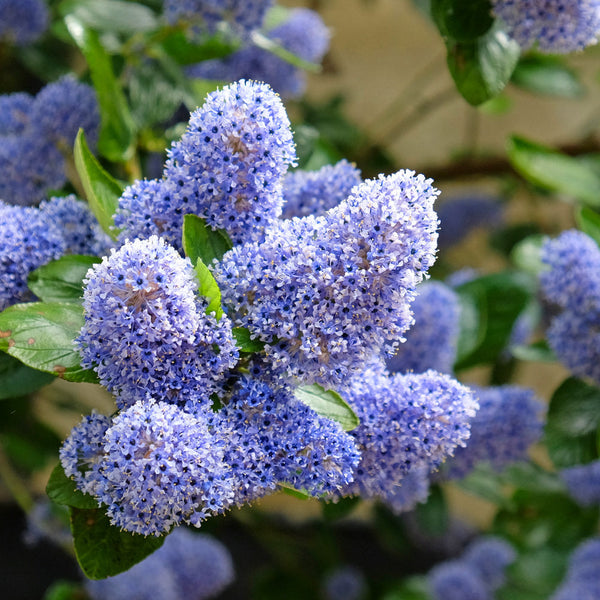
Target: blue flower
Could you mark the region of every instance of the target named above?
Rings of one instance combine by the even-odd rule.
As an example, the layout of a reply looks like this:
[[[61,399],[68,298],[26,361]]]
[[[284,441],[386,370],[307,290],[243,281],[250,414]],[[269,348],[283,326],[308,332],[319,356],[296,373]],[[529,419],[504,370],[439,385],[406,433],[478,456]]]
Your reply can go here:
[[[43,0],[0,0],[0,41],[11,43],[17,46],[25,46],[37,40],[46,30],[48,26],[49,16],[48,8]]]
[[[479,576],[470,566],[459,560],[444,562],[433,568],[428,575],[429,585],[434,600],[493,600],[493,596]]]
[[[230,322],[225,315],[218,322],[214,315],[205,314],[206,301],[197,296],[197,280],[189,259],[184,259],[161,239],[154,236],[146,240],[139,240],[125,244],[88,272],[84,294],[85,323],[77,340],[82,358],[82,365],[97,372],[102,384],[115,393],[120,407],[129,405],[149,395],[177,403],[182,390],[197,393],[198,402],[207,405],[220,380],[237,362],[238,352],[233,339]]]
[[[367,582],[362,572],[357,568],[350,566],[342,566],[327,574],[322,584],[322,594],[325,600],[361,600],[366,597],[367,587]]]
[[[298,170],[289,172],[284,176],[283,185],[285,202],[282,216],[286,218],[319,215],[334,207],[347,197],[354,186],[362,182],[359,168],[344,159],[333,165],[327,165],[316,171],[308,171]]]
[[[215,275],[222,288],[224,303],[231,308],[231,318],[267,344],[265,350],[276,369],[285,377],[298,377],[307,382],[317,382],[326,387],[335,387],[351,373],[358,371],[373,353],[382,349],[390,337],[398,341],[411,323],[410,304],[416,294],[415,288],[433,262],[435,254],[437,220],[432,205],[438,192],[431,185],[431,181],[411,171],[401,171],[393,175],[364,182],[353,189],[349,197],[322,216],[282,221],[268,232],[264,242],[234,247],[215,268]]]
[[[600,459],[590,463],[567,468],[560,470],[560,476],[567,486],[569,493],[577,502],[583,506],[591,506],[600,505]]]
[[[596,0],[492,0],[493,12],[504,24],[508,33],[518,42],[522,49],[526,50],[534,46],[540,51],[546,53],[568,53],[584,49],[587,46],[595,44],[600,31],[600,2]]]
[[[596,600],[600,595],[600,582],[598,575],[600,568],[600,538],[594,537],[581,543],[571,554],[567,571],[564,581],[552,596],[550,600]]]
[[[460,306],[457,294],[449,287],[440,282],[424,282],[417,289],[418,294],[412,305],[415,323],[406,334],[406,341],[400,345],[395,355],[388,358],[386,362],[390,372],[410,372],[421,373],[429,369],[451,374],[456,357],[459,329]]]
[[[430,492],[430,473],[428,468],[424,467],[412,468],[395,488],[381,498],[392,512],[398,515],[416,508],[417,504],[426,502]]]
[[[495,590],[501,587],[504,583],[506,579],[505,573],[507,568],[516,558],[516,552],[511,544],[499,537],[487,536],[483,536],[472,542],[464,552],[461,559],[475,571],[490,590]]]
[[[0,95],[0,136],[14,135],[18,135],[24,132],[29,125],[31,119],[30,114],[34,100],[32,96],[26,93],[14,93],[12,94]]]

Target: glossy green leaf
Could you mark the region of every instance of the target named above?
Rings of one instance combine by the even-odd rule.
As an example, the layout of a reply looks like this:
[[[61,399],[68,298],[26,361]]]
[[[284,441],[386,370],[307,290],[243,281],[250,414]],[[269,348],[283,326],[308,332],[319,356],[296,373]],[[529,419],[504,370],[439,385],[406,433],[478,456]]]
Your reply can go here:
[[[32,393],[50,383],[55,379],[54,375],[33,369],[15,358],[4,352],[0,352],[0,399],[3,400],[20,397]]]
[[[527,55],[519,61],[512,75],[511,82],[523,89],[536,94],[569,98],[580,98],[585,92],[585,88],[581,83],[576,72],[565,64],[561,58],[537,55]]]
[[[32,272],[28,279],[29,288],[39,298],[45,302],[70,302],[81,304],[83,292],[83,280],[89,269],[101,260],[97,257],[82,255],[66,255],[39,268]]]
[[[10,306],[0,314],[0,349],[15,357],[25,364],[35,369],[53,374],[70,381],[98,382],[95,373],[84,369],[80,365],[80,356],[72,341],[77,337],[84,322],[82,307],[76,304],[55,302],[49,303],[35,302]]]
[[[185,214],[184,219],[182,241],[183,246],[186,256],[190,258],[192,264],[196,264],[197,260],[200,258],[205,265],[211,265],[214,259],[220,260],[226,252],[233,247],[232,243],[225,231],[221,230],[212,230],[206,223],[204,219],[192,214]]]
[[[84,55],[88,64],[99,104],[101,119],[101,126],[98,143],[98,149],[101,154],[108,159],[117,162],[125,161],[132,157],[135,149],[135,125],[130,113],[124,93],[114,73],[111,58],[103,47],[97,32],[88,28],[78,19],[70,14],[65,17],[65,22],[72,37]]]
[[[471,104],[477,106],[500,94],[508,82],[517,63],[520,52],[519,45],[504,32],[496,28],[492,28],[489,32],[473,41],[469,42],[461,42],[451,39],[447,39],[447,62],[449,70],[459,92]]]
[[[489,0],[431,0],[431,13],[442,35],[461,42],[470,42],[486,34],[490,29],[494,21],[491,11],[491,4]]]
[[[176,61],[179,65],[190,65],[207,60],[223,58],[227,56],[237,49],[239,46],[231,42],[218,35],[203,40],[201,44],[197,44],[187,38],[184,32],[177,30],[172,33],[161,42],[163,50]]]
[[[592,206],[600,206],[600,176],[594,170],[572,157],[562,154],[551,149],[518,136],[512,136],[508,142],[508,157],[513,167],[528,181],[550,191],[560,193]]]
[[[583,232],[596,241],[597,244],[600,245],[600,214],[591,208],[585,206],[578,209],[575,214],[576,221],[579,227]]]
[[[311,498],[309,494],[301,490],[298,490],[287,484],[283,483],[277,483],[278,487],[282,492],[295,498],[303,500]]]
[[[336,391],[326,390],[321,386],[316,384],[302,386],[295,389],[295,397],[309,406],[318,414],[322,416],[336,421],[347,431],[354,429],[360,424],[359,419],[351,408]]]
[[[101,579],[116,575],[127,570],[151,554],[163,545],[165,537],[145,536],[130,533],[111,525],[105,513],[105,508],[85,509],[71,507],[71,529],[73,536],[76,556],[80,566],[87,577],[91,579]]]
[[[251,338],[251,334],[249,330],[241,327],[237,327],[232,329],[233,334],[236,341],[236,344],[240,351],[248,353],[258,352],[264,349],[265,343],[259,340]]]
[[[221,299],[221,292],[215,279],[208,267],[198,257],[195,269],[199,286],[198,290],[198,294],[208,299],[209,303],[206,309],[206,314],[215,313],[216,320],[219,320],[223,314]]]
[[[104,231],[116,239],[116,235],[113,229],[114,217],[123,188],[100,164],[90,151],[86,141],[84,132],[80,129],[75,141],[74,152],[74,158],[77,171],[86,193],[89,206]]]
[[[94,509],[98,507],[98,503],[95,498],[82,492],[76,488],[74,481],[67,477],[61,464],[59,462],[52,472],[46,487],[46,492],[49,498],[57,504],[74,507],[82,509]]]
[[[543,244],[548,240],[547,236],[536,234],[523,239],[514,246],[510,254],[512,261],[517,268],[536,276],[545,269],[544,264],[541,259],[541,252]]]
[[[554,353],[545,340],[541,340],[529,345],[523,345],[511,347],[510,351],[513,356],[519,360],[537,362],[556,362],[557,359]]]
[[[360,497],[355,496],[353,497],[341,497],[337,502],[329,501],[325,501],[321,503],[323,515],[324,518],[329,521],[335,521],[343,518],[351,514],[356,507],[361,503]]]
[[[589,462],[597,458],[596,435],[597,430],[600,425],[600,389],[574,377],[565,380],[554,393],[550,402],[545,430],[545,442],[551,458],[557,468],[562,468]]]

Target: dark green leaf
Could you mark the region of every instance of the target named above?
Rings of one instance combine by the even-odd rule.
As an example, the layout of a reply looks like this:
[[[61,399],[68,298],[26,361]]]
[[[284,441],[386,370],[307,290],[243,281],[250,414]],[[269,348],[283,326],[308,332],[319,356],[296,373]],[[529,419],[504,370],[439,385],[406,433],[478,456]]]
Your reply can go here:
[[[89,268],[101,261],[97,257],[81,255],[66,255],[37,269],[30,274],[28,281],[29,288],[37,297],[46,302],[71,302],[81,304],[83,289],[83,280]]]
[[[347,516],[360,504],[361,500],[358,496],[353,497],[342,497],[336,502],[328,501],[322,502],[322,509],[324,518],[329,521],[335,521]]]
[[[54,375],[36,370],[29,367],[10,355],[0,351],[0,399],[4,400],[6,399],[19,397],[32,393],[50,383],[55,379]]]
[[[429,582],[425,576],[412,576],[405,579],[396,587],[386,592],[382,599],[383,600],[431,600],[431,594]]]
[[[59,462],[52,472],[46,487],[46,492],[49,498],[57,504],[69,506],[84,509],[94,509],[98,507],[98,503],[95,498],[82,492],[76,488],[74,481],[67,477],[61,464]]]
[[[97,382],[95,373],[83,369],[80,365],[80,356],[73,343],[84,323],[82,307],[78,305],[66,303],[45,303],[37,302],[10,306],[0,314],[0,349],[13,356],[32,368],[50,373],[71,381],[80,381]]]
[[[110,524],[109,520],[105,513],[104,508],[87,510],[71,507],[71,528],[74,539],[75,550],[78,562],[86,576],[91,579],[101,579],[118,574],[127,570],[151,554],[163,544],[165,537],[145,536],[124,531]]]
[[[547,236],[536,234],[528,237],[517,243],[513,248],[511,252],[511,258],[516,267],[524,271],[537,276],[545,268],[541,258],[541,252],[543,244],[548,240]]]
[[[513,167],[528,181],[545,189],[565,195],[592,206],[600,206],[600,176],[591,168],[576,159],[560,153],[546,147],[517,136],[511,136],[508,143],[508,156]]]
[[[199,257],[205,265],[211,265],[214,259],[220,260],[226,252],[232,248],[233,246],[226,232],[222,230],[214,230],[206,225],[206,221],[202,218],[192,214],[186,214],[184,218],[182,242],[185,253],[195,265]]]
[[[576,378],[572,377],[565,380],[554,393],[550,401],[545,432],[545,440],[550,456],[556,467],[563,468],[582,463],[587,463],[597,458],[596,437],[596,432],[600,424],[600,389]]]
[[[418,504],[415,509],[415,513],[418,524],[420,528],[426,535],[437,536],[441,536],[446,532],[449,522],[449,517],[448,508],[443,491],[439,485],[435,485],[430,488],[430,492],[426,502]]]
[[[325,390],[322,386],[315,384],[302,386],[295,389],[295,397],[309,406],[318,414],[322,416],[337,421],[347,431],[351,430],[357,427],[360,423],[358,418],[351,408],[336,391]]]
[[[455,483],[465,492],[488,501],[500,507],[505,506],[509,503],[503,484],[498,474],[483,466],[479,466],[464,478]]]
[[[162,41],[162,47],[166,53],[174,59],[179,65],[188,65],[212,59],[224,58],[237,49],[237,45],[234,44],[217,35],[205,40],[200,44],[196,44],[189,40],[182,31],[175,31]]]
[[[545,340],[541,340],[529,345],[514,346],[510,348],[511,355],[519,360],[537,362],[554,362],[557,360],[555,355]]]
[[[88,64],[99,104],[101,117],[101,126],[98,144],[98,149],[103,156],[110,160],[117,162],[127,160],[133,156],[135,145],[135,125],[132,118],[123,92],[114,74],[111,59],[103,47],[96,32],[88,28],[78,19],[72,15],[66,15],[65,22],[71,35],[84,55]]]
[[[575,212],[575,217],[578,225],[581,230],[590,237],[595,240],[598,245],[600,245],[600,215],[594,210],[585,206],[580,208]]]
[[[206,309],[206,314],[215,313],[216,320],[219,320],[223,314],[221,302],[221,292],[215,279],[208,267],[198,257],[195,269],[199,286],[198,290],[198,294],[208,299],[209,303]]]
[[[525,552],[519,556],[515,562],[509,567],[508,572],[509,581],[520,589],[542,594],[541,598],[548,598],[554,589],[564,576],[568,555],[567,551],[550,548],[540,548]]]
[[[114,222],[113,216],[116,211],[119,199],[123,191],[122,187],[110,174],[106,172],[88,148],[83,130],[79,130],[74,147],[74,157],[76,168],[86,193],[88,202],[91,209],[103,230],[116,239],[115,231],[111,229]]]
[[[431,7],[432,16],[443,36],[447,36],[461,42],[470,42],[488,32],[494,21],[491,12],[491,4],[489,0],[431,0]]]
[[[82,584],[64,581],[55,581],[46,591],[43,600],[84,600],[87,596],[81,585]]]
[[[65,0],[59,6],[60,13],[64,16],[71,15],[86,27],[102,32],[131,34],[135,32],[144,32],[151,31],[157,28],[159,24],[158,20],[151,9],[135,2],[114,0]]]
[[[528,55],[521,59],[514,70],[511,80],[518,87],[537,94],[570,98],[578,98],[584,94],[585,89],[579,80],[577,73],[572,69],[564,64],[563,60],[555,57],[536,55]]]
[[[492,28],[487,34],[471,42],[459,42],[451,39],[447,39],[447,61],[450,72],[459,92],[471,104],[477,106],[500,94],[509,80],[519,57],[520,49],[517,43],[508,37],[506,33],[496,28]]]
[[[278,487],[282,492],[295,498],[305,500],[311,498],[309,494],[301,490],[294,488],[287,484],[279,482]]]
[[[248,353],[258,352],[264,349],[265,343],[257,339],[252,339],[250,331],[245,328],[237,327],[239,328],[233,328],[232,332],[236,341],[236,344],[240,351]]]

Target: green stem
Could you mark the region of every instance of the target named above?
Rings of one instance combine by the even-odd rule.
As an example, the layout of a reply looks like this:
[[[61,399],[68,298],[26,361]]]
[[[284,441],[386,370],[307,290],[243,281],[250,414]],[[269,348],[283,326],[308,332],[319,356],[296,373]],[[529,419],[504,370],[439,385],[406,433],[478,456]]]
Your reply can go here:
[[[4,448],[0,444],[0,478],[4,483],[6,487],[22,510],[27,513],[33,508],[34,502],[32,497],[29,491],[13,468],[5,452]]]

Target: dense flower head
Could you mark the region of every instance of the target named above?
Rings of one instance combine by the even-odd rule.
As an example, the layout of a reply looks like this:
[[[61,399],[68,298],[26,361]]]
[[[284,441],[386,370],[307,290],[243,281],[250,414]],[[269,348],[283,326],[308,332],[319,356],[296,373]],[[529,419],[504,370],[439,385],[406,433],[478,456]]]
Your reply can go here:
[[[387,358],[386,363],[390,371],[403,373],[410,372],[421,373],[429,369],[451,374],[456,357],[459,329],[460,306],[458,295],[449,287],[440,282],[427,281],[417,287],[418,294],[412,305],[415,323],[406,334],[406,341],[400,345],[395,355]]]
[[[316,382],[328,387],[336,387],[350,373],[358,371],[372,354],[382,349],[389,338],[400,340],[403,333],[411,324],[410,304],[415,295],[415,288],[434,261],[437,221],[432,205],[437,192],[429,180],[411,171],[401,171],[393,175],[363,182],[340,204],[322,216],[285,220],[269,230],[263,243],[249,243],[231,249],[215,268],[215,275],[222,288],[224,304],[231,308],[232,320],[266,343],[265,349],[275,368],[287,377],[299,377],[306,382]]]
[[[503,208],[496,198],[478,195],[453,198],[446,201],[436,208],[440,222],[439,238],[438,243],[441,250],[448,248],[460,242],[473,231],[480,227],[490,228],[501,224],[503,217]]]
[[[49,16],[48,8],[43,0],[0,0],[0,41],[11,43],[17,46],[25,46],[37,40],[46,30],[48,26]]]
[[[188,69],[188,76],[221,81],[233,81],[239,79],[252,79],[265,82],[284,97],[299,97],[304,93],[306,86],[306,72],[272,53],[254,45],[248,45],[222,59],[213,59],[193,65]],[[289,15],[286,20],[266,33],[269,38],[296,56],[311,62],[320,62],[328,49],[330,34],[318,13],[306,8],[297,8],[289,11]]]
[[[32,108],[34,100],[33,96],[22,92],[0,95],[0,136],[15,135],[23,133],[29,125],[30,119],[30,112]]]
[[[158,598],[162,600],[202,600],[215,597],[232,582],[235,576],[231,555],[225,546],[211,535],[192,532],[183,527],[179,527],[169,534],[164,543],[157,551],[124,573],[101,580],[87,580],[85,586],[88,593],[93,600],[154,600]]]
[[[539,439],[542,433],[544,406],[536,396],[533,390],[514,385],[506,385],[495,387],[473,389],[479,401],[479,410],[471,424],[471,437],[466,447],[457,450],[452,460],[448,462],[445,474],[451,478],[462,478],[472,471],[477,464],[482,463],[488,464],[495,470],[500,471],[510,464],[522,460],[526,460],[528,448]]]
[[[33,296],[27,286],[27,280],[31,271],[61,256],[65,250],[65,241],[59,228],[51,221],[47,220],[37,208],[8,205],[0,200],[0,311],[17,302],[31,300]]]
[[[408,473],[394,489],[383,498],[387,507],[394,513],[398,515],[414,509],[420,503],[425,503],[430,493],[430,472],[427,467],[412,468]]]
[[[351,481],[353,469],[358,464],[359,454],[353,439],[337,422],[318,415],[315,411],[295,397],[292,391],[285,387],[273,387],[262,381],[243,376],[236,384],[232,394],[225,407],[213,415],[214,427],[226,440],[225,462],[231,466],[235,482],[236,504],[240,505],[257,499],[275,490],[278,484],[288,485],[312,495],[319,496],[337,491]]]
[[[362,600],[366,597],[367,589],[367,583],[364,574],[358,568],[348,565],[343,565],[326,574],[321,586],[323,599],[326,600]]]
[[[107,514],[113,524],[128,531],[145,535],[161,535],[177,525],[186,523],[197,526],[210,515],[220,512],[229,506],[233,496],[228,466],[223,461],[224,452],[223,443],[208,430],[209,417],[200,410],[192,415],[173,404],[150,400],[138,402],[118,414],[104,434],[103,457],[95,466],[95,496],[107,506]]]
[[[40,135],[51,141],[60,148],[69,151],[73,146],[79,128],[83,128],[88,144],[92,147],[96,145],[100,124],[100,114],[95,92],[91,86],[78,81],[72,76],[65,76],[60,79],[45,86],[36,96],[31,111],[31,119]]]
[[[600,569],[600,538],[594,537],[582,542],[571,554],[566,575],[561,585],[552,596],[550,600],[594,600],[600,597],[600,580],[598,576]]]
[[[511,37],[515,39],[522,49],[526,50],[534,46],[542,53],[568,53],[581,50],[587,46],[595,44],[600,33],[600,2],[596,0],[492,0],[493,14],[501,19]]]
[[[41,213],[46,222],[55,223],[60,230],[65,243],[65,254],[80,254],[105,255],[113,245],[112,241],[103,231],[88,205],[73,195],[62,197],[54,197],[47,201],[43,201],[39,207]]]
[[[484,536],[477,539],[466,548],[461,558],[466,563],[476,572],[489,589],[495,590],[502,586],[505,580],[505,574],[506,568],[516,559],[516,552],[512,545],[506,541],[500,538],[492,536]]]
[[[355,471],[355,481],[344,490],[342,495],[359,495],[365,498],[378,498],[393,505],[398,489],[402,485],[404,478],[416,469],[434,470],[459,446],[464,446],[469,437],[469,427],[477,409],[477,404],[469,389],[444,374],[428,371],[422,374],[389,375],[380,363],[374,362],[361,373],[353,377],[347,388],[342,390],[343,396],[355,411],[361,424],[350,433],[355,438],[362,455],[360,463]]]
[[[163,11],[168,22],[173,23],[182,22],[195,24],[195,30],[214,33],[220,23],[225,22],[229,24],[238,35],[247,35],[253,30],[259,28],[262,24],[266,13],[273,1],[271,0],[164,0]]]
[[[291,171],[286,174],[283,181],[284,203],[282,218],[302,217],[313,215],[321,215],[338,204],[348,196],[353,187],[362,181],[360,171],[357,167],[344,159],[333,165],[326,165],[316,171],[307,171],[301,170]]]
[[[600,459],[587,464],[577,465],[560,470],[560,476],[566,485],[570,495],[582,506],[591,506],[600,505]]]
[[[224,374],[237,363],[238,354],[228,318],[223,315],[219,320],[212,314],[205,314],[206,300],[197,295],[197,283],[194,270],[189,260],[183,258],[160,238],[153,236],[146,240],[138,240],[125,244],[90,270],[85,281],[84,300],[85,323],[77,340],[84,366],[96,370],[102,384],[115,393],[119,407],[131,404],[147,395],[175,402],[181,390],[198,392],[199,402],[210,403],[209,397]]]
[[[429,585],[434,600],[493,600],[493,596],[479,576],[469,565],[459,560],[443,562],[433,568],[428,575]]]

